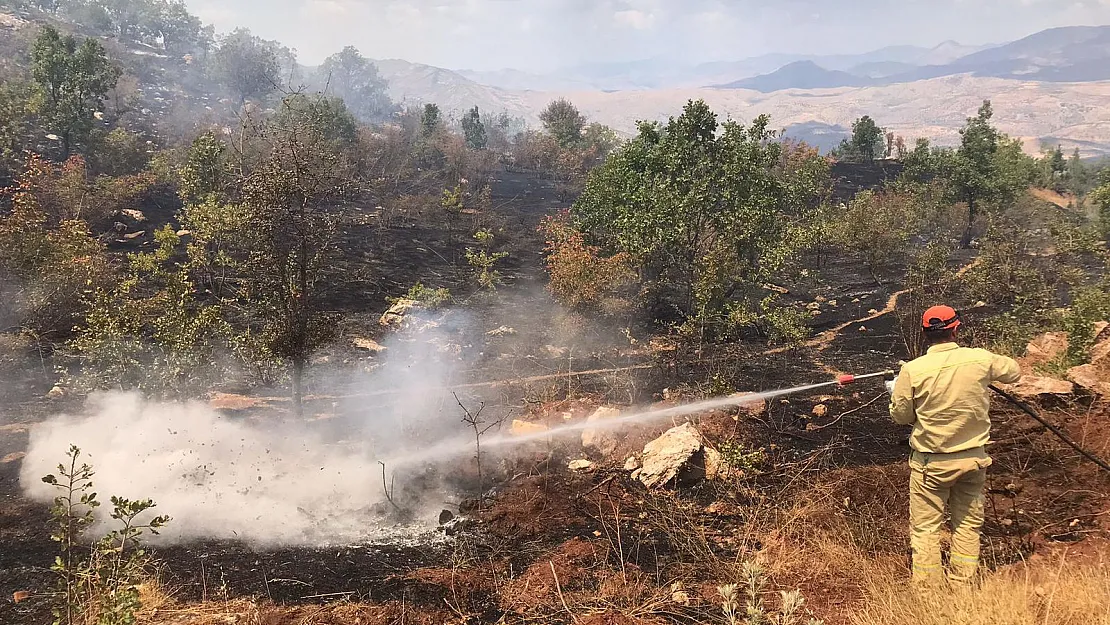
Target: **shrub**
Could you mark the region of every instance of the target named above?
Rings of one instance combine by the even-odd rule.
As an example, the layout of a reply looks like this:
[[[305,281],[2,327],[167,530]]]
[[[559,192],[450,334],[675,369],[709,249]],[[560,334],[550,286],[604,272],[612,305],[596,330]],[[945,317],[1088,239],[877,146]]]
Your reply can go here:
[[[811,617],[805,620],[805,600],[799,590],[787,591],[780,591],[781,609],[775,614],[767,606],[763,598],[766,584],[766,576],[761,566],[753,562],[746,562],[741,566],[742,584],[729,584],[717,587],[722,599],[722,611],[727,625],[795,625],[804,622],[810,625],[822,625],[822,621]],[[743,592],[743,606],[741,604]]]
[[[446,288],[431,288],[425,286],[419,282],[409,289],[405,296],[397,298],[393,298],[389,301],[395,303],[402,300],[409,300],[415,302],[422,307],[431,310],[437,309],[451,302],[452,298],[450,291]]]
[[[947,242],[938,241],[927,244],[915,254],[908,269],[904,287],[906,292],[899,298],[895,312],[898,318],[900,331],[907,353],[912,359],[924,353],[921,341],[921,314],[929,307],[936,304],[950,301],[957,289],[957,274],[948,266],[954,250],[953,245]]]
[[[598,246],[587,245],[583,235],[571,225],[568,212],[564,211],[558,215],[546,218],[540,228],[546,239],[546,266],[550,279],[548,288],[557,301],[566,306],[578,309],[587,309],[608,314],[618,314],[627,312],[634,306],[630,298],[637,278],[629,254],[621,253],[605,257]]]
[[[220,317],[220,308],[195,300],[196,289],[186,266],[174,265],[171,260],[180,242],[170,226],[155,232],[159,247],[154,252],[129,254],[127,272],[119,284],[111,288],[97,288],[89,298],[89,308],[84,325],[69,344],[73,354],[79,358],[81,366],[73,381],[77,387],[87,390],[112,388],[137,389],[159,396],[187,396],[209,388],[227,374],[226,366],[221,366],[220,350],[231,347],[232,328]]]
[[[137,174],[144,170],[150,162],[153,148],[141,135],[129,132],[121,128],[116,128],[96,139],[92,150],[89,151],[88,161],[91,172],[97,175],[120,176]]]
[[[916,198],[909,194],[892,191],[863,191],[852,200],[834,223],[838,226],[832,235],[845,250],[861,258],[877,282],[880,282],[878,274],[883,268],[907,254],[910,235],[916,230],[916,222],[921,218],[917,213]]]
[[[94,524],[94,512],[101,504],[93,488],[93,470],[87,463],[78,464],[81,451],[72,445],[67,454],[69,464],[59,464],[57,475],[51,474],[43,477],[42,481],[59,489],[51,510],[53,529],[51,538],[59,543],[60,553],[51,568],[58,576],[59,591],[54,611],[55,625],[131,625],[136,622],[136,612],[142,608],[138,586],[147,576],[151,560],[141,547],[141,536],[147,532],[154,534],[171,520],[169,516],[155,516],[143,522],[138,521],[156,506],[152,500],[131,500],[113,496],[111,516],[120,526],[90,545],[82,543],[83,533]]]
[[[4,328],[18,327],[41,345],[66,339],[83,316],[86,308],[83,296],[111,281],[112,271],[104,246],[92,236],[85,221],[62,211],[53,215],[44,208],[42,191],[57,170],[40,159],[33,158],[24,176],[12,187],[3,191],[10,200],[10,211],[0,217],[0,296],[5,301],[0,307],[5,316]]]
[[[1068,333],[1068,346],[1063,363],[1065,367],[1072,367],[1084,364],[1089,360],[1089,351],[1096,337],[1093,327],[1095,323],[1110,319],[1110,292],[1098,286],[1082,286],[1073,290],[1071,306],[1067,308],[1062,317],[1062,329]]]
[[[492,243],[494,236],[489,230],[479,230],[473,237],[481,245],[483,249],[467,248],[465,253],[468,263],[475,269],[476,279],[481,287],[493,291],[502,281],[500,272],[495,269],[496,264],[508,256],[507,252],[489,253],[488,248]]]

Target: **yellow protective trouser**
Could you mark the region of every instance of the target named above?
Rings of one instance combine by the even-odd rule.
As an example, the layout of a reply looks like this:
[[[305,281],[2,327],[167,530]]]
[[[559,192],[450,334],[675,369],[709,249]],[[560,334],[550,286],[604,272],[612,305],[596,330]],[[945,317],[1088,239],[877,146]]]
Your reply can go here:
[[[913,581],[929,584],[944,582],[940,545],[940,532],[945,520],[945,507],[948,507],[952,532],[948,579],[951,583],[964,584],[970,582],[978,570],[980,549],[980,531],[984,521],[983,494],[987,470],[992,461],[983,448],[947,454],[928,454],[914,451],[911,456],[910,501],[911,545],[913,553]]]

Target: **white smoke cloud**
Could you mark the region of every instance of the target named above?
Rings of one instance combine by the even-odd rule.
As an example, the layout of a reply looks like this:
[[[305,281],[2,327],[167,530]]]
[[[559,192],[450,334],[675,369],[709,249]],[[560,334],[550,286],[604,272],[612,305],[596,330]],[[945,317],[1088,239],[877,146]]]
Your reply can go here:
[[[388,361],[368,375],[347,373],[341,381],[336,371],[320,372],[334,379],[314,382],[318,391],[390,392],[342,402],[334,419],[298,423],[275,415],[251,419],[223,414],[203,402],[169,403],[146,400],[138,394],[114,392],[92,396],[81,413],[58,416],[33,427],[20,481],[28,497],[48,503],[58,492],[40,478],[55,471],[72,443],[96,472],[93,481],[103,503],[98,513],[106,516],[109,495],[156,501],[155,513],[173,516],[158,541],[177,542],[206,538],[237,539],[266,544],[352,544],[399,532],[383,490],[381,459],[389,459],[390,473],[412,452],[456,438],[460,452],[429,460],[444,465],[468,462],[465,431],[452,395],[441,388],[451,381],[457,361],[448,352],[466,320],[459,324],[428,328],[417,336],[396,334],[387,344]],[[426,466],[411,464],[398,471],[395,498],[417,515],[417,525],[405,529],[426,530],[449,496],[438,479],[427,479]]]

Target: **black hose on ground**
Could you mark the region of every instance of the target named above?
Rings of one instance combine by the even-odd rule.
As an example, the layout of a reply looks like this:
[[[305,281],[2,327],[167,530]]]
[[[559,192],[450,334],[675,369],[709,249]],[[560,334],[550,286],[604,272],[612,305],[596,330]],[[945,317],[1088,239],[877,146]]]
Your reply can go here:
[[[1073,440],[1065,433],[1058,428],[1041,417],[1035,410],[1019,399],[1011,394],[993,385],[989,387],[995,392],[1017,407],[1044,426],[1050,431],[1071,447],[1104,470],[1110,473],[1110,464],[1086,450]]]

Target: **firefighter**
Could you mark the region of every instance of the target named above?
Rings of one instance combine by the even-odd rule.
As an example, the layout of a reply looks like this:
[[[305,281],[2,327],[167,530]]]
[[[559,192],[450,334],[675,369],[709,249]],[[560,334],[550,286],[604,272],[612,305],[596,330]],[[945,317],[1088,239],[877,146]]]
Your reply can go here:
[[[944,523],[946,505],[952,532],[947,579],[953,585],[968,584],[979,568],[980,532],[984,519],[983,492],[988,468],[992,463],[985,446],[990,442],[989,386],[995,382],[1014,383],[1021,377],[1019,366],[1013,359],[984,350],[958,346],[956,339],[962,322],[956,310],[947,306],[934,306],[924,313],[921,324],[928,353],[902,366],[899,374],[886,385],[891,394],[890,415],[896,423],[914,426],[910,438],[910,515],[913,580],[926,584],[942,583],[945,579],[940,550],[940,531]]]

